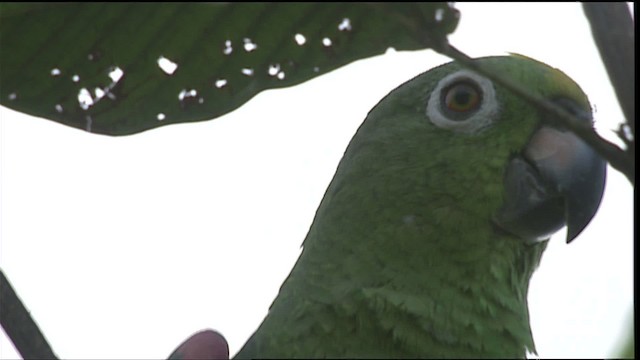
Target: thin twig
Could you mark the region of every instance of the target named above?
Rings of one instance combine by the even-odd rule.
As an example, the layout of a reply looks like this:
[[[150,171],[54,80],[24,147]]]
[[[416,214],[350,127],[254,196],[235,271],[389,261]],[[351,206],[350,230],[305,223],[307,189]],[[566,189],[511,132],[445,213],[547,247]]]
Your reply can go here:
[[[25,359],[58,359],[28,311],[23,304],[2,271],[0,269],[0,324],[20,354]]]

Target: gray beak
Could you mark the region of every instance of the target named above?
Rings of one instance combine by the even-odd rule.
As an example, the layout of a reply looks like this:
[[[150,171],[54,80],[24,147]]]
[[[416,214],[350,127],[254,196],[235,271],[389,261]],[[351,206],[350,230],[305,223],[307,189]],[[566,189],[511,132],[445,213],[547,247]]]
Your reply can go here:
[[[570,131],[555,128],[545,125],[536,131],[522,153],[512,159],[508,165],[505,176],[505,199],[502,207],[494,216],[494,223],[502,229],[525,240],[538,241],[546,239],[566,225],[567,227],[567,244],[577,237],[588,224],[596,213],[602,198],[606,176],[606,162],[582,140]],[[585,113],[570,101],[562,100],[559,104],[578,117],[591,123],[591,114]]]

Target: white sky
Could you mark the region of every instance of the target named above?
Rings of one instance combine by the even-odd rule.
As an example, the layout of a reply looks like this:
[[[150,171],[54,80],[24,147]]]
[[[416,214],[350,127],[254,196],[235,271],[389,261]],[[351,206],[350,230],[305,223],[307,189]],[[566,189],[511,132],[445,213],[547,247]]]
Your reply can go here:
[[[133,136],[113,138],[87,133],[48,121],[29,117],[0,107],[1,174],[0,265],[37,321],[58,356],[65,358],[166,358],[179,343],[201,328],[215,328],[226,336],[233,355],[257,327],[298,256],[301,243],[345,147],[369,110],[394,87],[447,59],[428,51],[389,54],[355,63],[297,87],[263,93],[238,110],[214,121],[165,127]],[[535,339],[540,357],[612,357],[618,340],[632,319],[633,289],[632,187],[621,174],[610,168],[602,207],[589,227],[570,246],[564,243],[565,231],[558,233],[552,240],[531,283],[529,302]],[[596,108],[595,116],[600,132],[607,137],[623,118],[579,4],[459,4],[463,20],[450,42],[474,57],[519,52],[562,69],[582,86]],[[18,357],[3,332],[0,338],[0,359]]]

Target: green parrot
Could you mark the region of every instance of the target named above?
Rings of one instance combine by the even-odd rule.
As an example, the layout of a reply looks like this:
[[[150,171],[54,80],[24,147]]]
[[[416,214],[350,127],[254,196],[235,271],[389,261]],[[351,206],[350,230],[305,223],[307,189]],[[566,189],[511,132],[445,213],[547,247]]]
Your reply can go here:
[[[568,229],[567,243],[581,232],[597,211],[604,188],[606,163],[575,134],[542,121],[544,114],[500,86],[453,61],[426,72],[401,85],[386,96],[370,112],[351,141],[315,215],[300,256],[262,323],[235,358],[345,357],[349,358],[468,357],[522,357],[536,351],[530,327],[527,297],[529,281],[552,234],[566,225]],[[590,125],[592,121],[590,102],[577,84],[564,73],[545,64],[519,55],[480,58],[476,61],[522,85],[535,94],[551,100]]]

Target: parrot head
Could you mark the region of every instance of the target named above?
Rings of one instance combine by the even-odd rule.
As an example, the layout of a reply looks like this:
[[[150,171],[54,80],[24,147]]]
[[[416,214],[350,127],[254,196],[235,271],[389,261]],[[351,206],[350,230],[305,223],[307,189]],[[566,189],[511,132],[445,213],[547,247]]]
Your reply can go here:
[[[470,168],[464,181],[479,181],[488,191],[487,184],[498,184],[494,181],[483,182],[479,176],[501,176],[502,194],[489,197],[501,201],[499,208],[493,207],[492,222],[497,228],[526,241],[534,242],[547,239],[563,227],[567,226],[567,244],[577,237],[594,216],[602,199],[606,175],[606,162],[578,136],[561,126],[547,114],[525,103],[507,90],[494,86],[492,81],[453,62],[423,74],[433,88],[425,97],[427,125],[433,128],[432,137],[442,144],[437,154],[429,153],[430,157],[439,157],[441,153],[451,154],[440,158],[453,164],[467,163]],[[476,60],[483,65],[515,80],[535,94],[551,101],[584,123],[592,127],[592,112],[586,95],[574,81],[559,70],[525,56],[515,54],[511,56],[489,57]],[[452,169],[443,173],[465,173]],[[434,77],[439,71],[444,74]],[[435,84],[433,78],[440,78]]]
[[[576,238],[592,219],[598,209],[603,194],[606,175],[606,163],[584,141],[568,130],[550,125],[558,123],[552,119],[538,120],[550,116],[533,109],[527,109],[525,104],[508,98],[514,96],[498,89],[498,95],[491,81],[465,69],[461,69],[446,76],[440,80],[431,94],[427,106],[427,116],[434,125],[450,131],[475,135],[493,126],[494,135],[488,130],[486,141],[500,142],[496,134],[514,134],[514,144],[509,148],[510,159],[504,173],[504,196],[503,205],[493,216],[494,225],[524,240],[537,241],[546,239],[566,225],[567,229],[567,243]],[[500,71],[521,77],[520,81],[536,94],[550,100],[591,127],[592,123],[591,109],[587,98],[578,85],[560,71],[530,58],[520,55],[512,55],[505,64],[504,58],[488,58],[481,60],[491,67],[495,62]],[[523,147],[521,141],[527,137],[527,142]],[[535,127],[531,136],[531,126]]]

